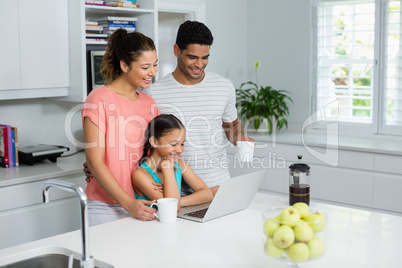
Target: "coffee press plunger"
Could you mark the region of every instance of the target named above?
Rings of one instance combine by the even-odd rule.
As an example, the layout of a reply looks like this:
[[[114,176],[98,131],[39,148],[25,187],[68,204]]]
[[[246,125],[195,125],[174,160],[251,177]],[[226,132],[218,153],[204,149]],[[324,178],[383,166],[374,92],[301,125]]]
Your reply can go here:
[[[299,202],[303,202],[309,205],[310,197],[310,180],[309,176],[310,172],[310,167],[306,164],[300,163],[301,158],[302,160],[302,155],[297,155],[298,159],[299,159],[299,163],[292,164],[289,168],[289,205],[293,205],[295,203]]]

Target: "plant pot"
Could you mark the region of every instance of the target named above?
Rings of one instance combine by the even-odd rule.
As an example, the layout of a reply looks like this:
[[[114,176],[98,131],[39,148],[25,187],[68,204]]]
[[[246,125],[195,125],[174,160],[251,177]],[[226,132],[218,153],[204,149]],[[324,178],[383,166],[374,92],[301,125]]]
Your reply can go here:
[[[242,125],[244,129],[246,136],[247,134],[247,132],[256,133],[269,133],[268,122],[269,121],[265,118],[260,118],[260,124],[258,129],[255,129],[255,118],[249,119],[243,118],[242,121]]]

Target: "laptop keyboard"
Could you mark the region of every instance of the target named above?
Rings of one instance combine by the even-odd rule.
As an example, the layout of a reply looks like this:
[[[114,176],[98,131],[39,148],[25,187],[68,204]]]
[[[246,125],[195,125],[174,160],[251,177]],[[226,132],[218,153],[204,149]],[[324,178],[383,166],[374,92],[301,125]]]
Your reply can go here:
[[[209,208],[204,208],[206,209],[203,209],[196,211],[188,213],[183,214],[186,216],[189,216],[199,218],[204,218],[205,215],[208,209]]]

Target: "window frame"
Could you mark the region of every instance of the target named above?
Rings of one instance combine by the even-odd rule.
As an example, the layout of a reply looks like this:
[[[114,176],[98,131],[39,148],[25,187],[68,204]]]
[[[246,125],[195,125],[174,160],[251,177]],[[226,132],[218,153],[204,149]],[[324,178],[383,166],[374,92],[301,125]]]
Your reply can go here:
[[[402,136],[402,125],[393,126],[389,125],[385,125],[385,119],[383,115],[387,112],[384,110],[385,101],[384,90],[381,90],[386,84],[385,74],[386,70],[386,53],[382,53],[386,45],[386,30],[387,8],[388,0],[372,0],[375,4],[375,15],[374,34],[375,38],[374,45],[373,74],[373,92],[372,96],[373,100],[372,107],[372,111],[373,115],[371,124],[345,122],[336,120],[329,120],[324,109],[319,110],[317,106],[318,105],[317,94],[318,89],[317,86],[318,81],[317,77],[318,67],[318,38],[317,33],[318,7],[320,2],[347,2],[351,3],[364,2],[364,0],[311,0],[311,13],[310,15],[311,21],[310,42],[311,40],[310,51],[311,55],[310,90],[310,98],[311,102],[310,109],[310,114],[315,115],[314,124],[310,128],[321,130],[326,129],[327,124],[333,123],[337,123],[341,132],[347,133],[372,135],[381,134]]]

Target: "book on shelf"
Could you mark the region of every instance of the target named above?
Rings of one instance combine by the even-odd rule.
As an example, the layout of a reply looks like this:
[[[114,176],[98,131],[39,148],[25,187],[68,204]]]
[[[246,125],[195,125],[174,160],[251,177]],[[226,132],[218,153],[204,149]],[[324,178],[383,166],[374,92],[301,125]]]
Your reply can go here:
[[[98,22],[96,21],[86,21],[85,24],[85,26],[98,26]]]
[[[97,4],[103,4],[106,2],[103,0],[85,0],[86,5],[87,3],[90,4],[92,3]]]
[[[128,17],[112,16],[106,16],[108,17],[103,17],[95,20],[98,22],[98,23],[102,21],[121,21],[134,22],[138,21],[138,18],[134,17]]]
[[[113,34],[114,31],[118,29],[125,29],[128,33],[132,33],[136,31],[136,29],[134,28],[125,28],[121,27],[119,28],[115,28],[107,30],[106,30],[103,32],[110,35]]]
[[[88,34],[102,34],[105,32],[102,30],[86,30],[86,34],[85,32],[86,36]]]
[[[13,153],[14,167],[18,167],[19,165],[18,148],[18,131],[17,127],[13,127],[10,129],[12,129],[13,147]]]
[[[118,0],[119,1],[113,0],[115,1],[109,1],[107,0],[104,2],[110,6],[117,7],[134,8],[139,8],[139,6],[137,2],[128,1],[124,1]]]
[[[104,39],[86,39],[86,44],[107,44],[107,41]]]
[[[108,29],[107,28],[111,29],[109,28],[120,28],[122,27],[127,28],[136,28],[136,25],[134,24],[122,24],[112,23],[102,24],[104,30]]]
[[[131,25],[135,25],[136,22],[134,21],[115,20],[105,20],[101,21],[98,21],[98,25],[102,25],[102,26],[110,24],[120,24]]]
[[[107,41],[106,38],[86,38],[87,43],[88,41],[91,42],[105,42]]]
[[[85,5],[96,5],[103,6],[107,6],[109,5],[104,2],[106,1],[100,0],[86,0],[85,3]]]
[[[97,31],[101,31],[103,30],[103,26],[99,26],[99,25],[97,26],[85,26],[85,29],[88,30]]]
[[[8,141],[9,139],[8,130],[7,126],[1,125],[0,126],[0,166],[8,168],[10,163],[9,162],[9,145]]]
[[[0,124],[0,167],[19,167],[18,148],[18,133],[17,128],[10,125]]]
[[[88,33],[87,31],[86,36],[86,38],[107,38],[108,36],[108,35],[104,33],[98,34],[100,33]]]

